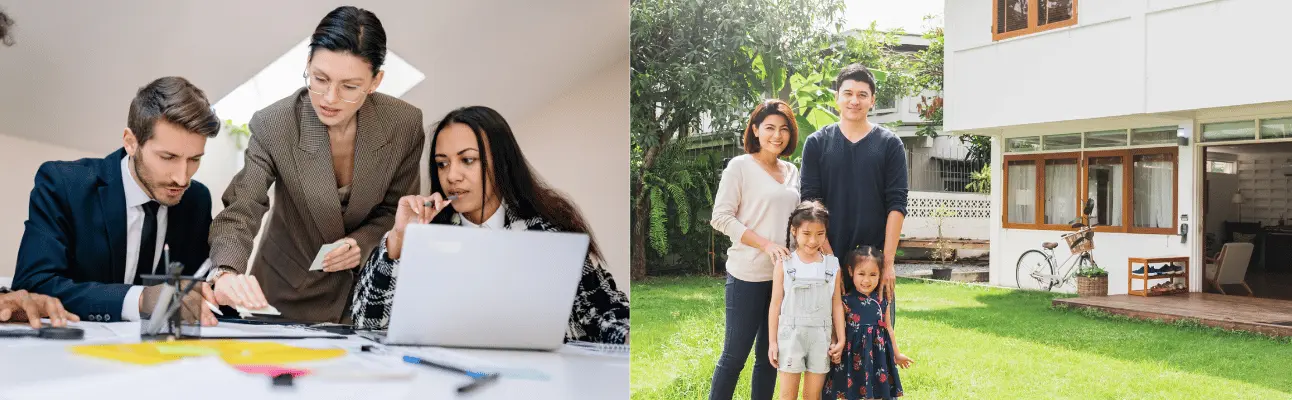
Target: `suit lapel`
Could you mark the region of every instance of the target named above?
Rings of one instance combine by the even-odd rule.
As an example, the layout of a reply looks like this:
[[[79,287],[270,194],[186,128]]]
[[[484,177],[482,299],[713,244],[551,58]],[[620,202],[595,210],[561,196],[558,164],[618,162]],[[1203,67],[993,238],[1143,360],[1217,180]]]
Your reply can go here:
[[[344,215],[345,226],[358,226],[369,214],[372,208],[381,203],[385,195],[389,180],[384,178],[387,174],[382,173],[384,169],[394,167],[387,164],[400,162],[383,153],[394,132],[387,124],[390,119],[378,114],[377,97],[370,97],[358,111],[356,129],[354,170],[351,185],[351,197]]]
[[[319,120],[307,98],[303,98],[297,101],[300,138],[298,144],[299,151],[295,153],[295,162],[300,173],[303,192],[306,194],[304,201],[309,208],[308,212],[314,220],[324,238],[339,238],[345,233],[341,218],[342,217],[331,153],[331,148],[326,126]]]
[[[115,152],[104,159],[104,165],[99,171],[99,179],[105,184],[98,187],[98,194],[101,211],[103,216],[105,233],[108,240],[110,273],[109,279],[113,282],[119,282],[125,277],[126,230],[124,182],[122,181],[121,160],[126,156],[123,149]]]

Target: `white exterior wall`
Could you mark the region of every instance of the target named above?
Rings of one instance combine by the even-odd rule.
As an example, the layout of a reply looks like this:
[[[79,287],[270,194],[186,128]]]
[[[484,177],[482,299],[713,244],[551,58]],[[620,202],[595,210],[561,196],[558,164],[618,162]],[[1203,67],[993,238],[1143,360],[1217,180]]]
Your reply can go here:
[[[991,36],[992,0],[947,0],[946,5],[946,130],[958,131],[1137,114],[1170,112],[1292,100],[1292,79],[1271,79],[1286,76],[1285,66],[1292,60],[1292,54],[1270,47],[1270,41],[1287,36],[1285,16],[1292,12],[1292,2],[1259,0],[1078,0],[1077,25],[994,42]]]

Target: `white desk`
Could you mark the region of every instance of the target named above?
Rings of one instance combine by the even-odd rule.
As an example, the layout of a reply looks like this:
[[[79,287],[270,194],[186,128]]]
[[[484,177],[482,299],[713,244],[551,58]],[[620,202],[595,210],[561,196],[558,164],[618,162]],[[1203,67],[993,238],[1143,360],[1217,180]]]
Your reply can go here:
[[[600,399],[627,399],[629,382],[628,358],[579,354],[572,352],[538,352],[426,349],[425,351],[446,351],[462,357],[474,358],[507,368],[533,371],[547,378],[528,376],[510,378],[505,372],[501,380],[460,398],[479,399],[568,399],[577,398]],[[0,339],[0,399],[7,399],[6,392],[34,384],[62,384],[68,380],[89,382],[98,377],[111,377],[115,373],[127,373],[140,368],[153,368],[77,355],[66,350],[69,345],[92,343],[137,342],[138,338],[111,337],[113,332],[138,332],[138,323],[123,322],[119,323],[80,323],[87,332],[87,341],[66,342],[31,339]],[[296,379],[294,389],[256,398],[371,399],[401,398],[416,399],[457,398],[455,388],[469,380],[462,376],[400,361],[402,354],[423,351],[416,348],[387,347],[388,354],[375,354],[352,351],[340,359],[317,362],[314,366],[325,367],[330,363],[341,365],[375,363],[393,368],[407,368],[414,376],[409,379],[385,380],[341,380],[307,376]],[[171,396],[171,398],[218,398],[228,400],[254,400],[247,397],[228,398],[239,395],[239,385],[270,385],[269,377],[254,377],[204,385],[195,396]],[[355,348],[372,342],[356,337],[345,339],[316,339],[278,342],[306,347],[340,347]],[[87,399],[141,399],[138,394],[116,388],[105,387],[103,391],[85,394]],[[172,385],[193,385],[177,378]],[[113,386],[108,380],[103,386]]]

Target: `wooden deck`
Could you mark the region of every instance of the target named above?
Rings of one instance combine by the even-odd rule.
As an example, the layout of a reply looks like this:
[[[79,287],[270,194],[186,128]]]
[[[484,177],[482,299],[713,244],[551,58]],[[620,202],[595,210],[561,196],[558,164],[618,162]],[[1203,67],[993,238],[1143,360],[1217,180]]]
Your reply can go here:
[[[1099,309],[1110,313],[1142,319],[1173,321],[1183,319],[1193,319],[1205,325],[1227,329],[1253,332],[1271,336],[1292,337],[1292,301],[1205,293],[1188,293],[1183,294],[1149,297],[1119,295],[1095,297],[1055,299],[1052,304],[1073,307]]]

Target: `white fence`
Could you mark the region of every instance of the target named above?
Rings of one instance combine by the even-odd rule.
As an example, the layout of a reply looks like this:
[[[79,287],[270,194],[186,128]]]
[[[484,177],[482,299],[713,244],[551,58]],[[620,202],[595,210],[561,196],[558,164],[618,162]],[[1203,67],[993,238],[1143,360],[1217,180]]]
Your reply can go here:
[[[907,216],[903,225],[903,235],[912,238],[934,238],[938,236],[938,226],[935,211],[940,204],[953,214],[943,219],[942,225],[943,237],[954,239],[958,238],[980,240],[988,240],[990,236],[991,203],[988,194],[911,191],[908,195]]]

